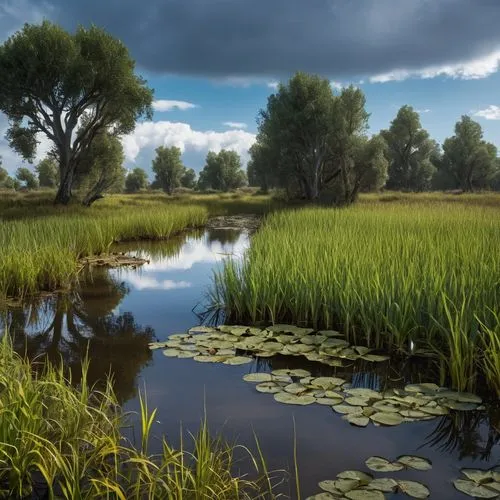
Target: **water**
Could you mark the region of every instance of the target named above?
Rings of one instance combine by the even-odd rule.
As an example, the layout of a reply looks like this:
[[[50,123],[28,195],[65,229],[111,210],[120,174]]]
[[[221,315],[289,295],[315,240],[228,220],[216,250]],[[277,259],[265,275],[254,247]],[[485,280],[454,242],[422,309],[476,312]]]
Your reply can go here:
[[[146,257],[151,262],[138,269],[100,270],[85,278],[78,290],[46,297],[8,312],[10,326],[16,337],[16,346],[33,357],[45,353],[55,360],[62,356],[78,377],[78,366],[87,349],[91,360],[90,379],[96,381],[112,370],[117,393],[126,410],[138,411],[138,390],[146,390],[150,408],[158,407],[158,421],[152,431],[157,436],[165,435],[174,443],[178,443],[181,422],[184,430],[195,432],[206,409],[211,429],[221,431],[231,440],[253,447],[256,432],[270,468],[293,470],[293,441],[295,420],[301,486],[303,497],[319,492],[318,481],[335,478],[336,474],[347,469],[367,470],[363,460],[373,455],[394,459],[403,454],[417,454],[433,461],[433,470],[426,472],[407,471],[375,475],[417,480],[426,484],[431,490],[431,498],[442,500],[469,498],[453,489],[452,480],[459,477],[461,467],[486,468],[500,464],[500,416],[498,411],[460,413],[426,422],[406,424],[389,428],[369,426],[363,429],[350,426],[328,407],[317,405],[302,407],[277,404],[271,395],[257,393],[253,385],[241,380],[244,374],[257,369],[257,363],[235,367],[217,364],[198,363],[190,359],[165,358],[160,350],[149,351],[148,342],[165,340],[169,334],[182,332],[199,322],[198,314],[205,309],[214,269],[229,255],[240,257],[249,245],[249,235],[243,230],[214,229],[179,237],[166,242],[123,245],[118,249]],[[400,383],[401,367],[389,372],[380,366],[369,365],[337,370],[295,358],[278,357],[259,362],[259,370],[289,367],[310,369],[315,376],[335,374],[352,380],[355,384],[371,386]],[[406,364],[403,372],[405,378],[419,380],[422,366]],[[152,442],[152,452],[160,451],[159,439]],[[293,485],[283,491],[294,498]],[[134,428],[126,433],[133,440]],[[398,498],[403,495],[389,495],[385,498]]]

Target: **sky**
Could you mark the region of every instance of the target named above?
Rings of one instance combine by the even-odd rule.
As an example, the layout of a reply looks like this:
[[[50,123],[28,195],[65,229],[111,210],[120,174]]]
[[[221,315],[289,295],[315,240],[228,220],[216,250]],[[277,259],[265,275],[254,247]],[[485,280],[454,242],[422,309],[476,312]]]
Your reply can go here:
[[[104,28],[126,44],[136,62],[136,69],[155,91],[154,114],[152,121],[139,121],[134,132],[123,139],[127,168],[142,167],[150,174],[154,149],[161,145],[181,147],[184,163],[198,172],[202,169],[207,152],[225,148],[237,151],[245,164],[257,130],[256,117],[279,81],[286,82],[297,70],[315,73],[329,79],[335,92],[352,83],[364,91],[371,116],[369,134],[388,127],[402,105],[409,104],[419,111],[423,127],[439,142],[452,135],[455,122],[466,113],[482,124],[485,139],[500,146],[500,0],[141,0],[0,0],[0,43],[27,23],[37,23],[47,19],[60,24],[72,32],[77,26],[94,24]],[[8,120],[0,113],[0,151],[4,167],[12,173],[22,164],[22,159],[10,150],[4,138]],[[36,160],[42,159],[51,144],[41,136]]]

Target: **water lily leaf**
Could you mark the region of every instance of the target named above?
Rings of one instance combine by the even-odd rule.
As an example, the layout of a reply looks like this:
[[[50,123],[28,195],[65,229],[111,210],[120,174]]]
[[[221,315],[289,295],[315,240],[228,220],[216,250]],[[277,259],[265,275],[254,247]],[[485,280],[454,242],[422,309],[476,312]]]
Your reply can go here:
[[[307,389],[304,385],[303,385],[299,383],[292,383],[284,387],[285,391],[291,394],[300,394],[308,390]]]
[[[335,481],[335,487],[343,493],[345,493],[352,490],[357,488],[360,484],[360,481],[355,479],[339,479]]]
[[[167,342],[153,342],[148,344],[148,347],[152,350],[158,349],[162,348],[167,347]]]
[[[341,332],[333,330],[321,330],[317,332],[318,334],[323,335],[327,337],[343,337],[343,335]]]
[[[219,349],[216,354],[219,356],[225,356],[230,357],[235,356],[236,352],[236,350],[234,349]]]
[[[278,335],[276,338],[279,342],[285,345],[291,344],[292,342],[297,341],[296,337],[295,337],[292,335],[280,334],[282,335]]]
[[[180,351],[177,357],[181,359],[189,358],[193,358],[198,355],[199,355],[199,351]]]
[[[332,406],[332,409],[336,412],[342,414],[358,414],[358,415],[362,414],[363,408],[358,406],[357,407],[348,405],[341,405],[343,404],[339,405]]]
[[[342,367],[344,366],[341,360],[330,358],[325,358],[327,359],[321,358],[316,361],[319,361],[321,363],[325,364],[332,367]]]
[[[355,489],[345,493],[345,497],[351,500],[386,500],[382,492],[375,490],[359,489]]]
[[[267,393],[276,394],[274,393],[282,392],[282,387],[274,382],[265,382],[257,385],[256,388],[257,391],[263,393]]]
[[[284,347],[285,346],[281,343],[276,342],[272,341],[266,341],[258,345],[259,350],[265,351],[266,352],[277,353],[282,351]]]
[[[471,480],[477,483],[480,483],[491,480],[493,478],[492,471],[483,470],[475,469],[461,469],[461,473]]]
[[[251,373],[243,375],[243,380],[244,380],[248,382],[257,382],[255,383],[267,382],[272,381],[272,375],[269,373]]]
[[[418,419],[423,418],[429,416],[427,414],[421,411],[413,410],[409,409],[411,410],[401,410],[399,413],[404,417],[414,419]]]
[[[398,484],[394,479],[390,478],[379,478],[371,481],[365,488],[370,489],[377,490],[383,492],[394,492]]]
[[[349,346],[349,344],[346,340],[337,338],[328,338],[328,339],[324,341],[321,345],[322,348],[341,348]]]
[[[307,405],[311,404],[315,402],[315,398],[311,396],[307,395],[301,395],[303,396],[291,394],[285,391],[274,394],[274,399],[279,402],[286,404],[303,405]]]
[[[453,410],[462,411],[472,411],[477,409],[478,405],[474,403],[466,403],[457,401],[449,400],[445,400],[442,404],[447,407]]]
[[[378,412],[370,416],[370,419],[377,423],[389,426],[400,425],[403,421],[403,417],[397,413]]]
[[[262,336],[266,336],[272,332],[267,331],[269,330],[259,328],[257,327],[248,327],[247,330],[250,335]]]
[[[353,349],[349,348],[345,348],[340,351],[337,355],[339,357],[343,359],[356,360],[360,357]]]
[[[437,405],[439,406],[433,406],[427,405],[419,408],[421,411],[426,413],[427,414],[437,416],[446,415],[450,412],[447,408]]]
[[[373,408],[377,409],[379,412],[388,413],[398,413],[400,410],[400,408],[395,406],[391,404],[386,400],[381,400],[383,401],[377,401],[372,404]]]
[[[410,384],[405,386],[405,391],[410,392],[432,393],[438,392],[437,391],[441,388],[437,385],[432,383],[423,383],[421,384]]]
[[[337,398],[319,397],[315,396],[316,398],[316,403],[323,405],[333,406],[341,403],[344,400],[341,398]]]
[[[345,380],[340,378],[334,377],[318,377],[316,378],[312,378],[309,382],[311,386],[318,387],[322,388],[326,390],[335,388],[340,386],[345,383]]]
[[[332,398],[334,399],[339,398],[343,400],[344,398],[344,396],[339,392],[338,392],[331,390],[327,390],[326,392],[325,390],[324,396],[328,398]]]
[[[363,398],[359,397],[356,397],[352,396],[354,397],[346,397],[345,402],[352,406],[367,406],[368,404],[368,399]]]
[[[323,490],[337,496],[338,497],[342,496],[342,492],[335,487],[335,481],[333,480],[325,480],[318,483],[318,486]]]
[[[239,337],[247,333],[248,331],[248,327],[236,326],[235,326],[231,328],[230,331],[231,334]]]
[[[309,371],[301,369],[277,369],[279,370],[275,370],[271,371],[272,375],[280,376],[299,377],[303,378],[304,377],[308,377],[312,375]]]
[[[224,361],[224,364],[231,365],[240,365],[249,363],[253,361],[253,358],[245,356],[233,356],[235,357],[230,357]]]
[[[306,500],[329,500],[333,499],[334,500],[338,498],[338,497],[326,492],[324,492],[306,498]]]
[[[189,330],[190,333],[209,333],[214,332],[217,330],[215,328],[202,325],[198,325],[191,328]]]
[[[394,463],[382,457],[374,456],[368,458],[365,462],[366,466],[370,469],[377,472],[393,472],[402,470],[404,468],[402,464],[395,462]]]
[[[413,498],[422,499],[429,497],[430,493],[429,489],[421,483],[414,481],[400,480],[402,481],[398,481],[398,485],[402,492],[409,496]]]
[[[474,481],[460,479],[456,479],[453,483],[456,489],[461,492],[466,494],[472,497],[479,498],[495,498],[498,496],[498,492],[493,491],[485,486],[476,484]]]
[[[372,479],[373,481],[373,476],[364,472],[355,470],[347,470],[342,472],[337,475],[337,478],[342,479],[354,479],[358,480],[362,483],[366,483],[367,485]]]
[[[347,414],[342,417],[342,418],[351,424],[360,427],[365,427],[369,424],[370,420],[367,416],[359,414]]]
[[[310,352],[314,350],[314,346],[312,345],[308,345],[300,343],[296,344],[290,344],[286,346],[289,351],[293,353],[303,354],[304,353]]]
[[[350,388],[352,389],[347,389],[346,392],[351,395],[354,396],[366,399],[379,399],[379,400],[383,398],[382,394],[374,390],[366,388]]]
[[[368,354],[372,349],[369,348],[364,346],[353,346],[353,348],[357,353],[358,354],[362,356]]]
[[[387,361],[391,358],[389,356],[385,355],[370,354],[366,354],[362,356],[362,359],[371,362],[382,362]]]
[[[292,383],[293,381],[292,377],[284,375],[276,375],[272,374],[272,379],[273,381],[281,384],[284,386]]]
[[[444,391],[440,391],[437,395],[441,398],[446,398],[447,400],[451,400],[464,403],[471,403],[482,404],[482,399],[478,396],[472,393],[460,392],[446,390]]]
[[[369,417],[375,413],[377,413],[377,411],[375,408],[369,407],[364,407],[362,413],[364,416]]]
[[[275,356],[275,353],[272,352],[256,351],[254,352],[255,356],[262,358],[267,358]]]
[[[178,357],[181,351],[178,349],[172,348],[168,348],[163,351],[163,354],[168,357]]]
[[[193,357],[194,360],[200,362],[211,362],[215,363],[223,361],[227,358],[218,356],[211,355],[198,355]]]
[[[402,464],[406,467],[417,470],[422,471],[426,471],[432,469],[432,463],[428,460],[422,457],[406,455],[402,455],[396,459],[397,462]]]
[[[309,345],[319,345],[326,340],[326,336],[322,335],[306,335],[308,336],[301,337],[300,340],[301,343]]]

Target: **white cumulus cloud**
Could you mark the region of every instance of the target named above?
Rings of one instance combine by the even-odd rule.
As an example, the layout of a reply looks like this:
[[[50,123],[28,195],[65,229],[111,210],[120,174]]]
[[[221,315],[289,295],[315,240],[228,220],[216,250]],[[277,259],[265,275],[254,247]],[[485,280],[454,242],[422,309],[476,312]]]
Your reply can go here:
[[[391,81],[401,81],[410,78],[420,78],[427,79],[441,76],[464,80],[479,79],[485,78],[495,73],[500,68],[500,50],[497,50],[485,56],[464,62],[437,66],[430,66],[426,68],[416,70],[402,69],[396,69],[392,71],[373,76],[369,79],[371,83],[383,83]]]
[[[170,111],[174,109],[182,110],[186,110],[191,109],[198,106],[189,102],[178,100],[166,100],[160,99],[162,100],[155,100],[153,103],[153,110],[161,112]]]
[[[179,147],[183,153],[187,150],[202,151],[211,151],[218,152],[223,149],[233,150],[242,156],[244,160],[248,157],[248,150],[255,141],[256,135],[240,129],[229,130],[222,132],[193,130],[189,124],[180,122],[160,121],[146,121],[138,124],[133,132],[122,139],[125,155],[128,160],[134,161],[142,149],[148,148],[153,149],[161,145],[169,147],[174,146]]]
[[[489,120],[500,120],[500,107],[495,105],[491,105],[486,108],[478,111],[474,113],[474,116],[480,117]]]
[[[279,82],[277,81],[271,81],[267,83],[267,87],[273,89],[273,90],[277,90],[278,86],[279,86]]]
[[[247,124],[243,122],[239,122],[227,121],[228,122],[224,122],[223,125],[228,127],[236,129],[240,129],[247,128]]]

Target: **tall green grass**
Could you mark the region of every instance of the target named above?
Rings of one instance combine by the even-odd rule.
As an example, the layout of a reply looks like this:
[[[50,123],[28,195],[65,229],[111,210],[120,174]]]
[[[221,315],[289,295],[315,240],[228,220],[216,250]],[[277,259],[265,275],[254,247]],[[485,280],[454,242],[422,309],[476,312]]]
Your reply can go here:
[[[77,388],[65,376],[63,367],[58,368],[48,363],[36,375],[30,363],[14,352],[9,338],[6,334],[0,342],[0,498],[18,499],[29,497],[76,499],[110,498],[122,500],[138,499],[234,500],[256,498],[273,498],[273,481],[268,474],[263,457],[259,461],[248,451],[249,464],[254,468],[255,481],[235,474],[236,465],[235,449],[219,437],[210,435],[206,418],[202,421],[199,431],[192,437],[193,445],[190,450],[183,445],[176,449],[163,438],[161,455],[153,456],[147,450],[157,411],[149,411],[145,399],[141,397],[141,413],[142,435],[140,447],[134,447],[122,438],[120,431],[125,421],[113,391],[110,379],[100,391],[88,386],[86,378],[88,363],[83,364],[83,376]]]
[[[0,225],[0,296],[7,295],[20,296],[43,289],[51,290],[68,283],[78,272],[78,259],[83,256],[106,252],[114,242],[127,240],[150,239],[163,239],[187,228],[201,226],[206,222],[207,212],[202,206],[155,205],[151,206],[102,208],[97,210],[74,210],[44,217],[28,217],[18,220],[3,220]]]
[[[351,342],[407,352],[412,342],[418,346],[432,346],[454,365],[454,385],[465,388],[473,384],[477,350],[485,330],[481,325],[493,330],[500,305],[500,211],[499,207],[426,202],[422,203],[370,203],[344,209],[327,209],[315,208],[272,214],[254,237],[251,248],[242,263],[228,262],[215,278],[214,302],[224,305],[231,320],[250,323],[263,321],[282,322],[326,328],[341,328]],[[496,329],[491,339],[499,337]],[[490,341],[493,350],[499,347]]]

